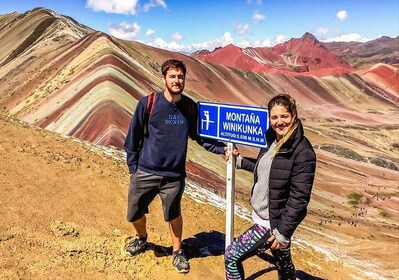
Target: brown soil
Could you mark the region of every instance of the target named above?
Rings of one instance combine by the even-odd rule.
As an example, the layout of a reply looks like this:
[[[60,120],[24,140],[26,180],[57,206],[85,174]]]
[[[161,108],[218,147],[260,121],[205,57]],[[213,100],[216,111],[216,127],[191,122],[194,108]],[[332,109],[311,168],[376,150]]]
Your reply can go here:
[[[191,272],[187,275],[178,275],[171,265],[170,242],[166,224],[162,219],[160,202],[157,198],[151,206],[148,221],[150,247],[148,251],[135,257],[128,256],[123,249],[125,243],[133,234],[133,229],[125,219],[126,199],[129,177],[125,163],[99,151],[93,152],[89,146],[8,118],[0,118],[0,208],[0,279],[223,279],[224,264],[222,252],[224,233],[224,212],[212,206],[196,203],[185,194],[183,201],[183,212],[185,221],[184,244],[190,256]],[[357,273],[338,260],[334,261],[303,244],[299,246],[294,244],[292,251],[297,269],[302,271],[303,279],[341,279],[356,278]],[[277,274],[270,263],[258,257],[254,257],[244,262],[247,279],[277,279]],[[236,236],[250,225],[247,221],[237,218],[235,222]],[[203,255],[206,246],[213,255]]]

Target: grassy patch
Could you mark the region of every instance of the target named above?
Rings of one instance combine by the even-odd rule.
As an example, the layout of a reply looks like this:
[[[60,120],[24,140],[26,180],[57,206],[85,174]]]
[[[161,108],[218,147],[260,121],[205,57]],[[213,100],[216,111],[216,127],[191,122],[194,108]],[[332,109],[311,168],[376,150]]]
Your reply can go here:
[[[391,216],[391,214],[385,211],[381,211],[379,214],[380,216],[386,218],[390,218]]]
[[[351,193],[347,195],[348,201],[349,204],[355,206],[359,205],[360,202],[363,196],[362,194],[354,192]]]

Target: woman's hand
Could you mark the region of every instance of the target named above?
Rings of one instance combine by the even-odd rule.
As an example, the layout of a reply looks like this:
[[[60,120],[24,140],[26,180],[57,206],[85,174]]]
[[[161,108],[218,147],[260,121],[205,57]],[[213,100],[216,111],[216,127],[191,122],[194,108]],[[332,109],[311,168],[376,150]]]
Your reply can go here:
[[[287,245],[284,245],[278,242],[274,235],[271,235],[271,236],[268,240],[269,243],[271,243],[271,247],[270,248],[275,250],[282,249],[287,247]]]

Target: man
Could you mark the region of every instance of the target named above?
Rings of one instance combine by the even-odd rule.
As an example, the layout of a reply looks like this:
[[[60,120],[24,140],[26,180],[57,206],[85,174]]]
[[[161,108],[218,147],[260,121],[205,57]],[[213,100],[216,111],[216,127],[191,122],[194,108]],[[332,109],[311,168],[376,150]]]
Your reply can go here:
[[[197,134],[197,106],[193,100],[182,94],[185,84],[186,68],[182,61],[172,59],[164,62],[161,68],[165,90],[155,94],[154,103],[150,117],[146,116],[146,109],[149,96],[143,97],[138,103],[129,128],[124,147],[127,154],[127,162],[131,176],[128,197],[128,221],[132,222],[137,234],[135,239],[127,245],[126,251],[133,255],[142,252],[147,241],[146,220],[149,205],[158,193],[162,201],[163,212],[165,221],[169,223],[169,229],[172,241],[173,253],[173,264],[179,273],[188,273],[190,268],[188,261],[181,247],[183,221],[181,213],[181,200],[185,185],[186,170],[185,165],[187,151],[188,137],[192,138],[209,151],[221,154],[225,153],[225,144],[216,141],[200,139]]]

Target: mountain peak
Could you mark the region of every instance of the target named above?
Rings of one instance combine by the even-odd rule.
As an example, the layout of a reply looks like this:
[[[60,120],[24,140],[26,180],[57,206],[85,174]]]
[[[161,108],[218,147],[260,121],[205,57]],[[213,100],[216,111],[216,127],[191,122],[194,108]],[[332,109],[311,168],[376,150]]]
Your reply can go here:
[[[239,48],[239,47],[231,43],[222,48],[228,49],[235,48],[233,49]]]
[[[50,9],[43,7],[38,7],[34,8],[26,12],[26,14],[34,12],[43,12],[53,15],[59,14],[58,13]]]
[[[312,34],[308,32],[307,32],[300,38],[303,40],[311,40],[319,42],[317,38]]]

